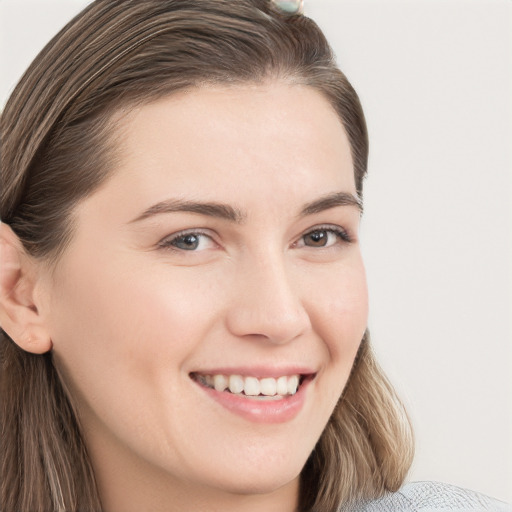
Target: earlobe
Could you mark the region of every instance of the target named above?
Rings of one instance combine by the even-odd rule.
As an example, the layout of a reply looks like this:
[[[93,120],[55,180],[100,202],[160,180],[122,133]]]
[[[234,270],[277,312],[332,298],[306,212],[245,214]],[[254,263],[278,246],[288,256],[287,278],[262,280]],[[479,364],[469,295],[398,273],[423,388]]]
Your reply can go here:
[[[29,352],[41,354],[49,351],[52,347],[51,339],[37,305],[34,291],[37,278],[37,269],[34,261],[25,251],[19,239],[8,225],[0,222],[0,326],[20,348]]]

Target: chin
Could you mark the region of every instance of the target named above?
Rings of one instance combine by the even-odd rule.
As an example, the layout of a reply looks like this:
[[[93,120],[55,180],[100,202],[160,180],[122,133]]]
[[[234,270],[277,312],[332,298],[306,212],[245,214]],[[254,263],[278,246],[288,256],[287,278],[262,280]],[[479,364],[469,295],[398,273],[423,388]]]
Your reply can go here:
[[[231,471],[224,467],[219,467],[215,472],[215,479],[212,486],[232,494],[239,495],[260,495],[271,494],[284,486],[291,485],[296,481],[300,474],[303,467],[302,463],[293,464],[291,460],[277,465],[274,461],[262,468],[261,465],[251,465],[249,461],[242,468],[238,467]]]
[[[227,492],[237,495],[264,495],[271,494],[288,485],[290,485],[300,476],[300,470],[299,472],[284,474],[281,471],[278,475],[273,473],[252,478],[238,478],[235,482],[235,480],[226,481],[224,488]]]

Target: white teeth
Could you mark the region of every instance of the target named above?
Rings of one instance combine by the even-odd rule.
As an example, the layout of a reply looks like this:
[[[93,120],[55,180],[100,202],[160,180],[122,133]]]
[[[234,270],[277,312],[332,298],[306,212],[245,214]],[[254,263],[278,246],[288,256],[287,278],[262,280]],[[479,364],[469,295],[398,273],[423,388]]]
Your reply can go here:
[[[230,376],[229,377],[229,389],[231,393],[241,393],[244,389],[244,380],[242,376],[238,375],[232,375]]]
[[[218,374],[213,376],[213,386],[215,390],[221,392],[228,388],[228,379],[226,376]]]
[[[284,395],[288,394],[288,379],[286,376],[282,376],[277,379],[276,393],[280,395]]]
[[[296,393],[299,383],[299,377],[295,375],[288,378],[288,380],[287,387],[288,393],[292,395]]]
[[[219,392],[227,390],[235,394],[244,394],[251,397],[258,397],[262,399],[269,398],[281,398],[288,395],[292,395],[296,393],[300,382],[300,375],[282,376],[276,379],[271,377],[262,378],[260,379],[252,376],[230,375],[216,374],[214,375],[198,375],[198,381],[204,385],[214,389]]]
[[[257,378],[253,377],[246,377],[244,381],[244,393],[247,395],[252,396],[256,396],[260,394],[260,382]]]
[[[277,389],[277,384],[275,379],[273,378],[265,378],[261,379],[260,384],[261,394],[268,396],[272,396],[276,395]]]

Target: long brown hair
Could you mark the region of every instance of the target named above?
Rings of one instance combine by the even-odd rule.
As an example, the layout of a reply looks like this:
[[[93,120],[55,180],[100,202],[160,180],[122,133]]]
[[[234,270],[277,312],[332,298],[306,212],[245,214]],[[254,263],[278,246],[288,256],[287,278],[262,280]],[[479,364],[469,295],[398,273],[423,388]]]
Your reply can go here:
[[[30,256],[58,264],[58,258],[73,235],[73,209],[79,201],[94,192],[108,176],[116,155],[115,113],[178,91],[207,84],[261,83],[270,79],[310,86],[322,94],[338,113],[350,141],[357,190],[360,195],[367,166],[368,144],[365,120],[357,95],[336,64],[331,49],[317,25],[305,16],[280,13],[268,0],[96,0],[65,27],[38,55],[12,94],[1,117],[1,219],[11,227]],[[1,378],[1,508],[7,512],[98,511],[102,510],[87,452],[70,398],[63,388],[50,354],[36,355],[24,351],[2,330],[0,334]],[[401,486],[412,459],[412,434],[401,404],[373,358],[367,334],[365,334],[348,383],[321,438],[302,471],[300,506],[303,511],[329,512],[356,500],[373,498]]]

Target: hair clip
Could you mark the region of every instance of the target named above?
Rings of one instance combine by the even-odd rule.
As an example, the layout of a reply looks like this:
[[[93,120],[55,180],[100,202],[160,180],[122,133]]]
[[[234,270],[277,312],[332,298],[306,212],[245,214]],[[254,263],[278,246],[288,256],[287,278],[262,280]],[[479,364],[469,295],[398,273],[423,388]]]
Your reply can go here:
[[[303,13],[303,0],[272,0],[272,2],[276,8],[286,15],[295,15]]]

